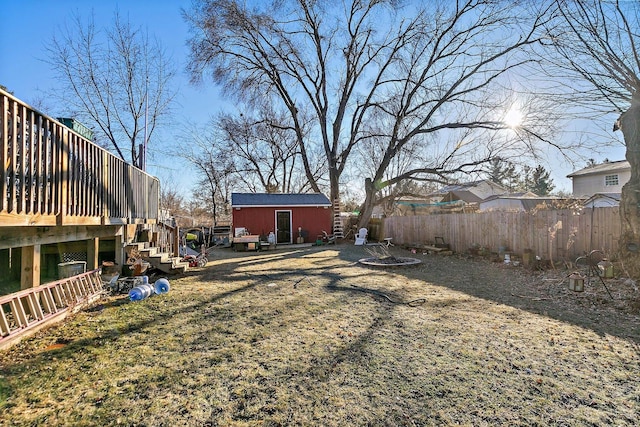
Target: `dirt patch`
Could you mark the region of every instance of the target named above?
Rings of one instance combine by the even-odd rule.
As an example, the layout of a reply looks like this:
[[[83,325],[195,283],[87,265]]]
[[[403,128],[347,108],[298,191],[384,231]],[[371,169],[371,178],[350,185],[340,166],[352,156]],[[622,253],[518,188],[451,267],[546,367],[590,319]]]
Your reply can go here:
[[[390,257],[381,258],[373,257],[363,258],[358,261],[362,264],[370,266],[387,267],[411,266],[417,264],[421,262],[418,258],[404,257],[398,257],[392,256]]]
[[[567,290],[568,271],[529,272],[524,269],[475,258],[416,254],[422,264],[386,269],[361,265],[358,260],[367,256],[362,247],[343,245],[249,253],[216,250],[207,266],[171,280],[171,292],[134,303],[114,297],[0,354],[0,418],[16,425],[303,425],[341,426],[346,425],[637,425],[640,420],[639,340],[637,290],[620,279],[607,281],[613,300],[597,281],[587,286],[583,294]],[[394,247],[394,256],[405,256],[409,253]]]

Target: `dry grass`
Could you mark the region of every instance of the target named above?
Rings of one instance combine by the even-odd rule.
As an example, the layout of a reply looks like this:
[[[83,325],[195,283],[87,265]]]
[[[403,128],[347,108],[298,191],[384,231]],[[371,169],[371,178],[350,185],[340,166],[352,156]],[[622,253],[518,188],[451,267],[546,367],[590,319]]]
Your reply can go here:
[[[338,246],[260,253],[216,252],[207,267],[171,281],[172,291],[134,304],[123,297],[105,300],[99,305],[0,354],[0,425],[106,425],[191,426],[364,425],[387,426],[410,425],[637,425],[640,421],[639,318],[631,309],[621,283],[611,283],[616,301],[594,285],[581,295],[568,292],[565,284],[512,267],[462,258],[418,255],[425,262],[415,267],[367,269],[354,262],[366,255],[362,247]],[[413,307],[402,303],[421,298],[426,301]]]

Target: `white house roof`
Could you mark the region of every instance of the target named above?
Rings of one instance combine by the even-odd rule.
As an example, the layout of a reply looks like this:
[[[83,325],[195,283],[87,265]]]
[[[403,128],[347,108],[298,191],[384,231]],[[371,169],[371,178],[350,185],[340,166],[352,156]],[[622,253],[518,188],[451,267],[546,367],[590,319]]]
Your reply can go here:
[[[453,201],[460,200],[469,203],[477,203],[483,200],[475,194],[470,191],[462,190],[453,190],[446,193],[443,193],[443,197],[442,201]]]
[[[514,193],[507,193],[498,195],[494,195],[490,196],[483,200],[485,202],[497,199],[537,199],[541,198],[532,192],[516,192]]]
[[[477,181],[462,183],[448,185],[439,189],[430,195],[440,195],[455,191],[469,191],[474,188],[484,183],[485,183],[494,188],[502,190],[505,192],[508,190],[500,185],[489,180],[480,180]]]
[[[597,174],[603,174],[611,172],[618,172],[630,170],[630,165],[628,161],[624,160],[618,161],[612,161],[581,169],[577,171],[573,172],[566,177],[571,178],[578,176],[583,176]]]
[[[586,200],[582,203],[586,206],[587,205],[592,204],[597,200],[606,200],[610,203],[614,205],[618,205],[621,199],[621,193],[597,193],[592,196]]]
[[[513,209],[520,206],[520,210],[529,211],[544,206],[552,206],[557,203],[560,203],[568,199],[552,196],[538,197],[540,196],[530,195],[534,193],[523,193],[525,196],[518,196],[514,193],[508,195],[492,197],[485,200],[480,203],[480,211],[492,210]]]
[[[231,204],[233,208],[250,207],[290,207],[317,206],[328,207],[332,205],[329,200],[325,195],[318,193],[297,193],[293,194],[269,193],[232,193],[231,198]]]

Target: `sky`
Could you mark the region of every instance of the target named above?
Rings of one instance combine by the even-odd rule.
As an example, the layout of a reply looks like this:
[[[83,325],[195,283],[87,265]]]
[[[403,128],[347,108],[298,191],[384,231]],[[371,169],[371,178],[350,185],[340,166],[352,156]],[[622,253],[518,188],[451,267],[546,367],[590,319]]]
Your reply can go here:
[[[233,103],[222,98],[218,89],[210,82],[196,86],[191,85],[185,69],[188,58],[188,48],[186,42],[189,36],[189,29],[181,14],[181,8],[189,9],[191,0],[135,0],[123,1],[101,0],[0,0],[0,84],[4,85],[19,99],[29,104],[46,103],[43,97],[46,92],[57,87],[50,65],[43,61],[46,57],[45,45],[64,24],[69,21],[72,12],[77,11],[84,19],[94,12],[97,27],[110,24],[117,9],[123,18],[127,16],[133,27],[142,27],[147,29],[150,35],[157,37],[176,63],[178,92],[174,129],[178,129],[181,123],[203,124],[219,113],[234,109]],[[189,165],[180,160],[165,154],[159,154],[148,160],[148,172],[163,179],[172,179],[175,188],[185,187],[185,196],[189,197],[196,177]],[[613,147],[608,146],[613,139],[598,129],[590,129],[588,124],[578,121],[568,125],[568,132],[562,138],[594,138],[602,140],[602,151],[598,153],[585,153],[584,158],[593,158],[597,160],[624,160],[624,149],[620,143]],[[561,159],[557,154],[550,154],[547,164],[542,164],[551,174],[556,190],[571,191],[571,181],[566,175],[583,167],[585,162],[579,161],[574,165]],[[177,145],[175,131],[165,132],[154,143],[154,147],[171,147]],[[41,111],[45,114],[55,116],[55,111]],[[614,137],[621,141],[623,136],[618,132]]]
[[[100,1],[88,0],[0,0],[0,83],[8,88],[14,96],[30,105],[48,104],[44,94],[57,86],[50,65],[43,61],[47,58],[45,46],[66,22],[70,22],[72,13],[77,11],[84,20],[94,13],[97,28],[111,24],[116,9],[123,18],[128,18],[134,28],[139,27],[146,28],[151,35],[159,39],[163,46],[176,63],[178,93],[174,119],[178,127],[172,132],[163,132],[154,143],[154,147],[167,147],[177,145],[174,133],[179,132],[179,123],[204,123],[229,105],[219,95],[218,90],[211,83],[195,86],[189,83],[189,78],[185,70],[188,57],[186,42],[189,36],[188,27],[181,15],[181,8],[190,8],[191,0],[140,0],[118,1],[104,0]],[[157,154],[148,160],[148,172],[163,179],[170,179],[187,189],[189,197],[196,177],[192,172],[193,168],[176,158],[163,154]],[[54,111],[44,110],[40,112],[56,118]]]

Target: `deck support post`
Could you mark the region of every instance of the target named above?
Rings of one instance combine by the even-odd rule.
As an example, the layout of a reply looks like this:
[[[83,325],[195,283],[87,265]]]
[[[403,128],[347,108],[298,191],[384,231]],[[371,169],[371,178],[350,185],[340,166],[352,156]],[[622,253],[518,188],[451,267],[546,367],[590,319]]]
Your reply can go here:
[[[119,231],[115,234],[115,263],[120,266],[124,266],[126,261],[125,250],[124,231],[125,227],[120,227]]]
[[[181,256],[180,255],[180,237],[179,226],[176,226],[175,229],[173,236],[174,241],[173,242],[173,251],[172,256],[177,257]]]
[[[39,286],[40,282],[41,245],[37,245],[22,247],[21,260],[21,289],[26,289]]]
[[[99,241],[98,237],[87,240],[87,271],[93,270],[98,268]]]

